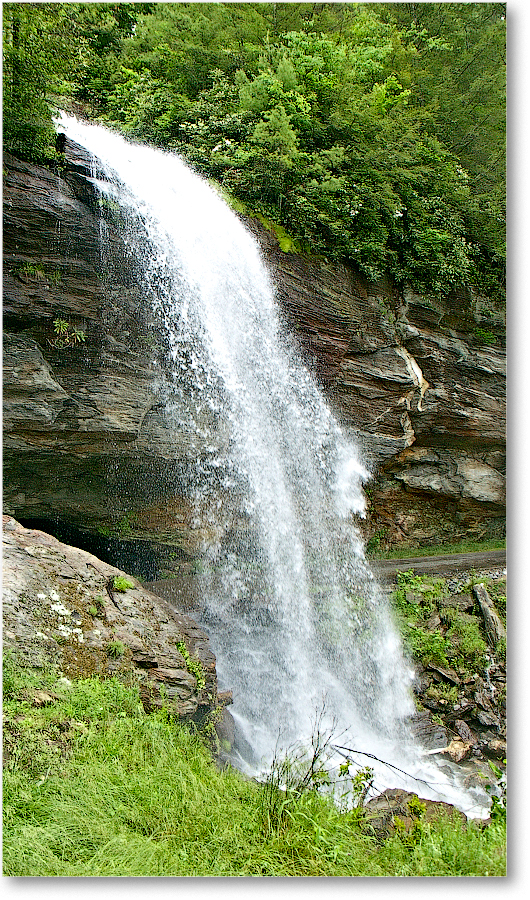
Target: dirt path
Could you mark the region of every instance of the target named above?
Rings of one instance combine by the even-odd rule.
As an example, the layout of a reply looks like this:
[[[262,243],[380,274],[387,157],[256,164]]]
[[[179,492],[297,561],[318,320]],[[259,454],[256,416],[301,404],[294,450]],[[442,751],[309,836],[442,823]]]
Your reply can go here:
[[[372,560],[370,564],[376,576],[383,580],[391,579],[397,571],[408,571],[412,569],[415,574],[426,575],[444,575],[464,571],[505,568],[506,564],[506,549],[437,556],[415,557],[402,559]]]

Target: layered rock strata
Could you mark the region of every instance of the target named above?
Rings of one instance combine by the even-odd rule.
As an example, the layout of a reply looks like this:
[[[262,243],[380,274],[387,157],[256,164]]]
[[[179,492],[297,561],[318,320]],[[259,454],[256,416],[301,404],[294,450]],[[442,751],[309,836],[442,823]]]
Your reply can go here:
[[[141,291],[139,276],[109,215],[103,216],[83,154],[66,146],[65,166],[57,173],[4,155],[4,499],[6,510],[22,520],[65,525],[158,554],[154,572],[186,568],[219,533],[214,524],[196,523],[191,506],[193,462],[207,451],[198,438],[199,430],[173,424],[165,411],[163,360],[160,332]],[[503,313],[485,298],[461,297],[439,304],[414,295],[399,296],[386,284],[369,285],[346,268],[281,252],[273,236],[251,221],[275,280],[281,311],[296,343],[319,380],[337,416],[362,444],[373,469],[366,533],[373,545],[417,545],[452,539],[472,533],[479,537],[503,532],[505,511],[505,358]],[[63,344],[55,331],[60,320],[83,337]],[[207,423],[220,447],[227,438],[219,422]]]
[[[505,398],[505,326],[503,309],[487,299],[470,293],[436,301],[407,291],[400,295],[386,282],[369,284],[347,268],[309,260],[291,253],[282,253],[274,239],[253,223],[274,276],[283,315],[310,368],[315,372],[337,416],[362,445],[376,477],[368,487],[369,509],[366,534],[382,545],[422,545],[473,534],[478,538],[504,534],[506,457],[505,452],[506,403]]]
[[[209,535],[200,526],[193,528],[189,460],[200,454],[196,432],[175,429],[165,413],[160,338],[150,310],[142,298],[137,274],[114,228],[106,227],[88,176],[79,174],[78,166],[60,174],[4,156],[4,509],[21,519],[73,525],[91,534],[170,546],[174,557],[192,558]],[[82,339],[64,346],[55,331],[59,320],[81,333]]]

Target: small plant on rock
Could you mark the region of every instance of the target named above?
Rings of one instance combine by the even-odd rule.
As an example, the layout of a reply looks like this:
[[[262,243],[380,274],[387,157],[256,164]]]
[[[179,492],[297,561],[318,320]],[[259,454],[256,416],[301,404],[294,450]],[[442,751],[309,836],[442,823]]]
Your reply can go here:
[[[425,693],[426,697],[444,705],[452,705],[458,701],[458,689],[454,686],[450,686],[442,683],[429,685]]]
[[[113,580],[113,588],[117,591],[123,593],[129,589],[131,589],[135,586],[130,582],[123,576],[115,576]]]
[[[421,801],[420,800],[417,795],[413,795],[411,799],[407,803],[410,813],[413,818],[419,819],[423,816],[426,811],[426,804]]]
[[[46,278],[44,270],[41,266],[36,266],[30,263],[26,263],[21,267],[19,271],[23,276],[36,278],[38,279],[42,279]]]
[[[206,682],[203,666],[198,658],[191,657],[185,645],[184,641],[179,641],[176,646],[184,659],[187,671],[195,676],[197,683],[197,692],[200,693],[205,686]]]
[[[74,326],[69,322],[63,319],[58,318],[54,320],[54,328],[55,338],[49,341],[51,345],[58,349],[68,348],[85,341],[86,335],[84,331]]]
[[[112,640],[107,645],[107,652],[109,656],[115,659],[121,658],[125,652],[125,645],[121,641],[117,640]]]

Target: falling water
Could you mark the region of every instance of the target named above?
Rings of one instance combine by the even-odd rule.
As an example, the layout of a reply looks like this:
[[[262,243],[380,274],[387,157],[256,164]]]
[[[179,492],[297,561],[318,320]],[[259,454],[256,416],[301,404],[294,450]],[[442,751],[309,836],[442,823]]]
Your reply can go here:
[[[141,269],[143,291],[151,301],[171,363],[163,388],[166,415],[172,419],[176,437],[184,431],[192,448],[194,525],[205,535],[206,585],[203,616],[216,656],[220,685],[233,690],[239,766],[255,774],[270,763],[279,740],[284,747],[309,738],[316,718],[338,738],[336,743],[372,756],[358,758],[360,765],[372,764],[378,773],[377,787],[403,786],[425,797],[444,798],[465,809],[477,802],[415,747],[406,724],[414,709],[410,687],[412,674],[405,662],[387,603],[366,562],[356,520],[366,509],[362,486],[368,475],[357,449],[334,419],[311,374],[302,364],[279,320],[273,288],[255,240],[218,194],[176,155],[129,143],[109,130],[62,115],[57,125],[94,156],[94,181],[102,195],[120,203],[124,240]]]

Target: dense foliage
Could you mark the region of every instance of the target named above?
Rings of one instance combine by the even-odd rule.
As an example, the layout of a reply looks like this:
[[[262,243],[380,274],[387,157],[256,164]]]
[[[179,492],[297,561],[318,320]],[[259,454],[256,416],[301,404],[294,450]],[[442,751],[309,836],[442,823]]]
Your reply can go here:
[[[3,875],[20,877],[97,876],[497,876],[506,875],[506,820],[501,813],[485,828],[443,815],[431,822],[423,819],[421,803],[416,802],[414,827],[377,840],[355,808],[342,810],[312,786],[286,793],[272,777],[262,785],[229,768],[219,771],[200,734],[192,734],[161,710],[147,716],[141,707],[137,686],[127,686],[114,677],[103,682],[94,677],[71,683],[52,670],[32,671],[8,652],[4,664]]]
[[[4,63],[5,147],[33,158],[47,154],[51,122],[46,101],[68,98],[79,102],[84,113],[101,119],[137,139],[180,152],[203,174],[216,180],[237,204],[280,229],[285,246],[350,263],[372,280],[389,273],[395,282],[439,295],[467,284],[498,298],[503,295],[505,258],[505,5],[501,3],[465,4],[376,4],[354,3],[301,4],[239,3],[95,4],[4,4]]]

